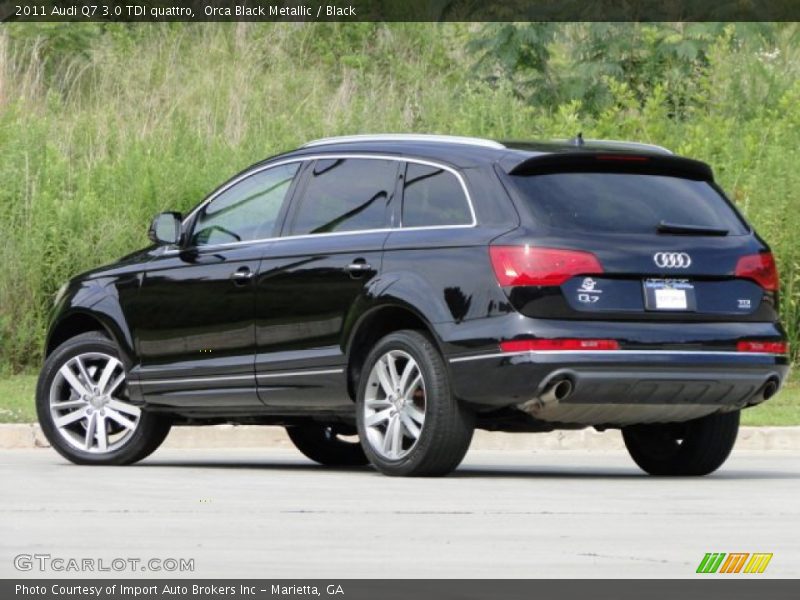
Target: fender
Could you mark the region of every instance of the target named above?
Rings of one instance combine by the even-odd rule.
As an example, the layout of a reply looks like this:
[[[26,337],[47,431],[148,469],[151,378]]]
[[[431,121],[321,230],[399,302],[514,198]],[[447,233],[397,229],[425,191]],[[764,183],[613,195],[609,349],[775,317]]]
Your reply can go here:
[[[132,365],[137,362],[133,339],[120,303],[117,286],[123,283],[117,278],[100,278],[80,281],[75,288],[69,288],[63,298],[59,300],[53,310],[46,338],[46,349],[51,347],[56,334],[63,325],[77,316],[88,317],[100,324],[117,345],[121,353],[128,363]]]
[[[402,309],[414,315],[433,333],[436,343],[441,347],[441,340],[436,327],[436,323],[451,323],[455,320],[440,294],[436,294],[429,284],[421,277],[411,272],[397,272],[374,278],[366,287],[364,292],[353,304],[345,321],[342,338],[342,350],[348,363],[353,340],[363,325],[376,311],[386,308]]]
[[[452,323],[460,318],[459,307],[448,305],[440,290],[435,289],[428,280],[412,271],[396,271],[383,275],[375,281],[374,292],[375,301],[396,303],[411,307],[426,321],[431,324],[442,323]]]

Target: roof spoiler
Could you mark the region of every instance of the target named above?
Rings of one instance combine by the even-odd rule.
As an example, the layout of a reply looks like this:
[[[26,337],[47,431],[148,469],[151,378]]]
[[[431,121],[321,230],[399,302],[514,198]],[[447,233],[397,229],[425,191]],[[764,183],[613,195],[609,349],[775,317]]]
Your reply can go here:
[[[511,175],[530,175],[571,172],[613,172],[676,176],[690,179],[713,182],[714,178],[712,168],[702,161],[662,154],[602,150],[594,151],[581,150],[573,152],[560,152],[535,156],[511,166],[507,171]]]

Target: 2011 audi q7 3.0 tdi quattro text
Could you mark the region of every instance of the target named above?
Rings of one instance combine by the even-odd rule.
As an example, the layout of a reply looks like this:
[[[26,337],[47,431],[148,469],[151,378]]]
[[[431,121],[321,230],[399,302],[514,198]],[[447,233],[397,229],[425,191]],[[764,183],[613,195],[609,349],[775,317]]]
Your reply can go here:
[[[186,216],[167,212],[156,216],[148,233],[154,245],[68,282],[56,296],[37,393],[37,409],[42,428],[55,449],[77,464],[124,464],[140,460],[158,448],[172,425],[227,423],[282,425],[301,453],[324,465],[371,464],[389,475],[443,475],[456,468],[468,449],[474,429],[535,432],[588,427],[621,429],[629,452],[641,469],[656,475],[705,475],[721,466],[735,443],[741,409],[761,403],[777,391],[788,372],[786,338],[778,319],[778,277],[771,252],[726,198],[706,164],[644,144],[576,140],[545,143],[510,143],[442,136],[381,135],[324,139],[252,166],[221,186]]]

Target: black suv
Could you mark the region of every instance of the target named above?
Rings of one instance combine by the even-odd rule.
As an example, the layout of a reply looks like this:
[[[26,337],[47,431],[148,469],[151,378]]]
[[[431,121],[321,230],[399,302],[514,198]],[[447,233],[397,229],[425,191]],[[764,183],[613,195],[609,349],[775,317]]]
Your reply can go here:
[[[772,254],[714,182],[710,167],[649,144],[575,140],[545,143],[509,143],[444,136],[380,135],[324,139],[252,166],[221,186],[186,216],[163,212],[152,221],[149,247],[70,281],[57,295],[46,345],[46,359],[36,391],[40,425],[55,449],[75,463],[126,464],[145,458],[162,443],[171,425],[229,423],[282,425],[301,453],[324,465],[371,464],[389,475],[443,475],[456,468],[467,451],[474,428],[527,432],[583,428],[621,428],[629,453],[642,469],[656,475],[705,475],[722,465],[735,442],[741,409],[763,402],[778,390],[788,371],[786,338],[778,319],[778,278]]]

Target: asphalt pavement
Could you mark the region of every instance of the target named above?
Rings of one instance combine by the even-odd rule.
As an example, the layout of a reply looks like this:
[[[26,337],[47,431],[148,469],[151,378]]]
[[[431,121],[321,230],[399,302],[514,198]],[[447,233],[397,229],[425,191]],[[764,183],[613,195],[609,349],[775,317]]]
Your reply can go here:
[[[640,472],[623,451],[471,452],[456,474],[442,479],[395,479],[382,476],[369,468],[333,469],[315,465],[292,450],[253,449],[161,450],[142,463],[129,467],[83,467],[71,465],[50,449],[0,451],[0,577],[113,577],[138,575],[144,565],[163,570],[141,572],[149,577],[386,578],[696,577],[695,570],[706,552],[766,552],[774,555],[762,577],[797,577],[800,573],[800,461],[794,452],[735,452],[720,472],[705,478],[651,478]],[[165,572],[181,560],[193,562],[194,571]],[[85,558],[93,561],[93,571],[72,571]],[[49,569],[38,570],[44,560]]]

